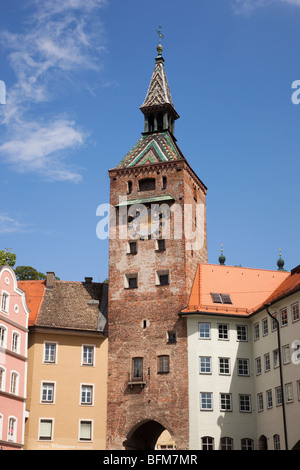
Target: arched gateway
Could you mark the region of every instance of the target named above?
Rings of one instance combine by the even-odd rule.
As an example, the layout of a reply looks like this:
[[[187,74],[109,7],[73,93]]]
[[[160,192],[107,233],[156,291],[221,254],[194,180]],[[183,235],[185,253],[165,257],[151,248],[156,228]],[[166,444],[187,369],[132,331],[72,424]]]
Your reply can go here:
[[[156,442],[161,434],[165,429],[163,425],[156,421],[152,420],[146,420],[140,422],[133,427],[129,432],[126,437],[126,439],[123,443],[125,450],[154,450]]]

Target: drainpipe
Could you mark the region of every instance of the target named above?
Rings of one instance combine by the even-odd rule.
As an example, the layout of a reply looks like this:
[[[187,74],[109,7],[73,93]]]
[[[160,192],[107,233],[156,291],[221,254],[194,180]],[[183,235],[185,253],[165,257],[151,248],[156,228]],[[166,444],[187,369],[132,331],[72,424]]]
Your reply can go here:
[[[278,320],[275,316],[271,314],[268,308],[272,304],[270,303],[264,306],[269,316],[274,320],[275,320],[277,327],[277,337],[278,345],[279,359],[280,381],[282,398],[282,402],[283,424],[284,429],[285,447],[287,451],[288,449],[287,428],[286,423],[286,419],[285,400],[284,393],[283,376],[282,369],[281,350],[280,329],[279,321]]]

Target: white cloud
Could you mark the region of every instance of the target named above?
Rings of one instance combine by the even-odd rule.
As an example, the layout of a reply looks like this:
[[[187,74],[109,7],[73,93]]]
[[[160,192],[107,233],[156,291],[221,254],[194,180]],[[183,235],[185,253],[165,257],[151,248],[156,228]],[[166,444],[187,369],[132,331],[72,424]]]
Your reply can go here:
[[[24,226],[15,219],[12,218],[3,214],[0,214],[0,234],[3,234],[17,232],[22,232],[24,228]]]
[[[80,174],[65,165],[66,152],[84,144],[88,133],[81,131],[74,121],[67,117],[63,119],[52,116],[49,110],[47,115],[39,116],[36,120],[32,116],[41,111],[37,104],[46,103],[51,104],[52,99],[56,97],[56,84],[70,83],[76,74],[78,82],[82,84],[83,72],[101,70],[100,55],[105,48],[102,43],[101,24],[99,19],[98,10],[106,0],[45,0],[30,0],[35,7],[34,13],[27,20],[27,27],[21,32],[0,31],[0,45],[9,51],[9,59],[16,76],[16,84],[7,90],[6,105],[1,107],[0,122],[7,130],[5,138],[0,144],[0,156],[19,171],[35,172],[52,180],[80,181]]]
[[[300,6],[300,0],[233,0],[231,3],[233,9],[236,14],[240,14],[249,15],[255,10],[262,7],[266,7],[272,4],[287,4],[295,6]]]

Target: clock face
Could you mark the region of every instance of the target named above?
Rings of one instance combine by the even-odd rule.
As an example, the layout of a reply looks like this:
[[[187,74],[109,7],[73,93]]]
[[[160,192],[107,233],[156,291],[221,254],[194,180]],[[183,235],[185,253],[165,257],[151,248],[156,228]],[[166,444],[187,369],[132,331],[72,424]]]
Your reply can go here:
[[[150,208],[146,208],[137,213],[136,217],[130,222],[129,226],[130,232],[133,232],[135,234],[134,239],[138,236],[142,238],[147,237],[159,231],[159,226],[160,222],[159,217],[159,212],[155,210],[151,210]]]

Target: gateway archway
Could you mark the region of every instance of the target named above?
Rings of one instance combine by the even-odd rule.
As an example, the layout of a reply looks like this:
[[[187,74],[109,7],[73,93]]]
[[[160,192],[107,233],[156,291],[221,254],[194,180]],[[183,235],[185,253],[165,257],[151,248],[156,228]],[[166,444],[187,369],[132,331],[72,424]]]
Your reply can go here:
[[[157,441],[160,436],[166,429],[162,424],[154,420],[146,420],[140,422],[133,427],[129,432],[126,437],[126,439],[123,443],[125,450],[154,450]]]

